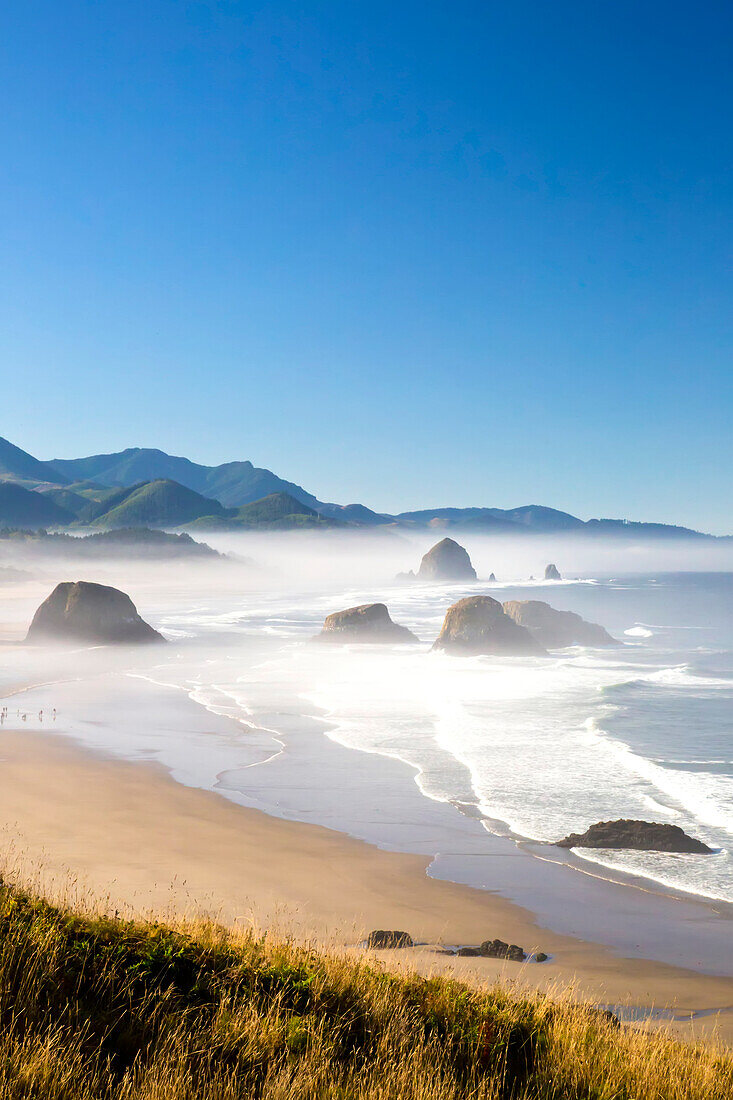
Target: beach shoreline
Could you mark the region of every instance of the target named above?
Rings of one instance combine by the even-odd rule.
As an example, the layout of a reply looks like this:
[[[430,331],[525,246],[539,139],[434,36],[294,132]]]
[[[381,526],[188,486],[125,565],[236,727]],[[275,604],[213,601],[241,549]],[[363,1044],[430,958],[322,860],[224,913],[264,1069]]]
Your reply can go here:
[[[675,892],[650,882],[624,882],[559,848],[524,844],[486,829],[479,815],[459,813],[455,804],[424,796],[415,767],[402,759],[355,749],[328,735],[329,723],[303,711],[300,699],[292,699],[270,720],[260,713],[254,726],[238,707],[211,705],[181,683],[168,683],[164,674],[107,663],[110,655],[98,650],[83,677],[28,687],[16,697],[29,720],[23,733],[45,733],[117,761],[156,762],[177,784],[214,793],[237,804],[292,823],[312,824],[387,852],[421,856],[427,877],[491,893],[532,914],[536,927],[604,946],[620,957],[666,963],[672,958],[680,968],[733,978],[733,959],[727,949],[730,938],[730,905]],[[270,727],[272,721],[281,732],[279,741]],[[58,722],[48,716],[58,704]],[[41,707],[46,720],[34,716]]]
[[[5,874],[34,884],[55,899],[94,904],[123,915],[163,919],[206,917],[354,950],[369,930],[378,927],[405,928],[421,947],[403,952],[380,952],[387,965],[452,975],[480,984],[503,981],[552,993],[571,985],[575,996],[601,1004],[649,1010],[672,1009],[672,1018],[649,1019],[686,1036],[715,1035],[733,1042],[733,979],[712,976],[641,958],[625,958],[604,946],[540,928],[533,913],[493,893],[427,876],[428,856],[386,851],[321,826],[284,820],[235,803],[217,793],[184,786],[153,762],[130,762],[86,749],[59,735],[6,729],[0,737],[0,827],[5,837]],[[521,964],[438,954],[440,944],[476,944],[491,937],[549,953],[549,962]]]

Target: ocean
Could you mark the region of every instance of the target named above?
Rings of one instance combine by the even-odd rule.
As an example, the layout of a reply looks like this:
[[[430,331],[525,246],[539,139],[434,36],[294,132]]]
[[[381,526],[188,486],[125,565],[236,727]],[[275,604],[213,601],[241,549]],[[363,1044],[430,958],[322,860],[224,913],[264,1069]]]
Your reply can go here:
[[[171,645],[95,666],[93,677],[98,705],[146,680],[186,695],[211,714],[235,720],[227,725],[173,736],[163,720],[146,721],[143,705],[111,729],[95,719],[78,686],[85,673],[56,671],[49,686],[4,699],[17,709],[27,706],[32,727],[38,706],[58,706],[60,728],[84,744],[133,759],[156,759],[182,782],[208,788],[290,818],[330,825],[388,847],[410,847],[401,830],[398,795],[391,791],[388,811],[378,793],[357,793],[370,757],[404,762],[404,794],[443,804],[442,821],[479,820],[484,835],[504,838],[534,854],[561,852],[545,845],[600,820],[624,817],[675,823],[715,849],[711,857],[575,849],[573,863],[595,873],[656,884],[709,899],[733,902],[733,574],[720,572],[581,577],[559,582],[361,587],[309,586],[307,591],[189,593],[185,588],[147,607],[147,618],[167,634]],[[447,607],[461,597],[481,592],[503,599],[542,599],[604,625],[620,644],[604,649],[573,648],[537,658],[454,657],[430,651]],[[309,644],[328,612],[375,599],[386,601],[393,619],[418,635],[419,646],[326,646]],[[45,679],[31,667],[39,655],[24,650],[6,660],[4,685]],[[417,846],[439,856],[444,838],[437,828]]]
[[[299,714],[315,721],[316,733],[360,753],[379,754],[409,763],[423,796],[480,815],[486,831],[522,842],[551,842],[598,821],[622,817],[675,823],[716,850],[711,857],[576,849],[577,858],[708,898],[733,901],[733,573],[679,573],[516,585],[396,586],[380,593],[395,620],[409,627],[424,643],[416,647],[322,647],[306,644],[328,611],[365,601],[369,594],[359,590],[269,600],[254,608],[203,608],[167,616],[162,628],[212,640],[221,631],[230,640],[226,658],[211,661],[188,685],[197,701],[221,713],[243,717],[249,728],[271,739],[270,761],[286,750]],[[429,651],[448,605],[478,591],[503,599],[539,598],[603,624],[621,644],[612,648],[559,650],[546,658],[458,658]],[[252,639],[266,635],[266,653],[252,654]],[[239,658],[247,667],[231,675]],[[237,786],[230,770],[227,784]]]

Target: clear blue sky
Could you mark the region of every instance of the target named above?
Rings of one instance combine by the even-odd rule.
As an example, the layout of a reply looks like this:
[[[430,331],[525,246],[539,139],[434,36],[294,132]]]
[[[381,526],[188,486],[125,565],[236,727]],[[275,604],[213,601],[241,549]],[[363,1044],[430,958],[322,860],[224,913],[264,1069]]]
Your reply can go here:
[[[248,457],[328,499],[392,510],[422,506],[545,503],[581,514],[678,521],[718,532],[732,532],[733,390],[730,277],[732,8],[730,3],[647,0],[386,3],[381,0],[252,4],[230,0],[6,0],[0,19],[0,383],[0,434],[45,459],[151,445],[209,463]]]

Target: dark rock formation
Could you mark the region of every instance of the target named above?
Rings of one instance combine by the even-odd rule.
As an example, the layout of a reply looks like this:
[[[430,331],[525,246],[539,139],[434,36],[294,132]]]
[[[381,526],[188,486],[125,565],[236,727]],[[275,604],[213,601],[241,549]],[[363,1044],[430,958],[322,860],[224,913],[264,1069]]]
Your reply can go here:
[[[84,581],[60,583],[36,611],[27,635],[27,641],[79,641],[132,644],[165,641],[163,637],[141,618],[128,595],[115,588]]]
[[[393,622],[385,605],[380,603],[362,605],[331,614],[325,619],[322,631],[315,639],[320,642],[349,643],[401,643],[419,641],[407,628]]]
[[[689,836],[677,825],[654,823],[636,820],[619,819],[614,821],[595,823],[584,834],[572,834],[558,842],[558,846],[566,848],[581,847],[589,848],[628,849],[674,853],[711,854],[713,850],[702,842]]]
[[[496,582],[496,577],[493,571],[491,573],[488,579],[489,582]]]
[[[535,953],[533,957],[535,962],[541,963],[547,961],[549,956],[544,952],[540,951]]]
[[[445,538],[436,544],[423,556],[417,576],[419,580],[434,581],[444,581],[475,580],[477,576],[466,550],[451,538]]]
[[[517,623],[529,630],[540,644],[549,649],[576,645],[589,646],[604,646],[617,644],[602,626],[588,622],[573,612],[556,610],[545,602],[532,600],[527,601],[508,601],[503,604],[504,612]]]
[[[480,957],[481,953],[479,949],[472,947],[465,946],[460,948],[454,953],[458,956],[463,957]]]
[[[550,563],[546,566],[544,574],[544,580],[562,580],[561,576],[555,564]]]
[[[367,947],[373,949],[385,949],[413,947],[413,941],[410,935],[406,931],[392,930],[375,930],[370,932],[367,941]]]
[[[491,941],[484,941],[481,945],[479,951],[482,956],[494,958],[505,959],[512,961],[523,962],[527,957],[522,948],[514,944],[508,944],[500,940],[496,939]]]
[[[448,652],[466,655],[493,654],[520,655],[525,654],[541,655],[546,652],[531,633],[505,614],[501,604],[489,596],[474,596],[460,600],[448,609],[440,634],[433,648],[442,649]]]

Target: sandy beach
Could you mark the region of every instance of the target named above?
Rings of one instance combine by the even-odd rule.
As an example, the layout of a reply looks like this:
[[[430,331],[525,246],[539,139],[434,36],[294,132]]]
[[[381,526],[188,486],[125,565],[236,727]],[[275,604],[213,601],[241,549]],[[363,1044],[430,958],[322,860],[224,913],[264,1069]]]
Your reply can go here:
[[[112,760],[55,736],[5,729],[0,739],[0,816],[8,872],[34,876],[50,892],[138,915],[211,915],[223,921],[274,929],[323,942],[355,947],[366,931],[375,927],[405,928],[421,946],[409,951],[379,953],[389,965],[417,967],[421,972],[445,972],[485,984],[499,979],[549,990],[572,985],[576,995],[599,1003],[671,1010],[659,1022],[687,1035],[716,1034],[733,1041],[733,979],[702,975],[654,962],[620,957],[605,947],[540,929],[531,913],[490,893],[426,877],[426,857],[382,851],[329,829],[282,820],[231,803],[217,794],[180,786],[159,765]],[[495,937],[545,951],[553,957],[546,964],[517,964],[442,956],[435,949],[439,944],[471,944]]]
[[[293,646],[293,637],[309,636],[320,607],[288,613],[289,599],[248,610],[250,599],[220,593],[190,611],[190,596],[164,590],[153,619],[178,639],[169,648],[128,653],[110,648],[32,650],[17,644],[42,585],[28,585],[4,630],[3,697],[10,709],[0,734],[0,824],[6,870],[56,896],[123,914],[168,918],[204,916],[359,951],[366,933],[373,928],[404,928],[419,946],[405,951],[378,953],[382,963],[492,984],[496,979],[587,999],[649,1026],[669,1028],[686,1037],[716,1035],[733,1043],[733,968],[730,952],[731,906],[641,881],[616,881],[604,870],[551,847],[521,844],[486,831],[476,813],[457,812],[462,804],[425,797],[415,780],[417,769],[401,758],[354,748],[328,735],[335,728],[308,693],[325,669],[313,666],[310,647]],[[520,964],[440,954],[441,946],[473,945],[496,938],[549,954],[548,962]],[[378,665],[373,682],[358,679],[374,658],[361,653],[343,682],[361,707],[387,690]],[[412,728],[415,738],[430,722],[418,713]]]

